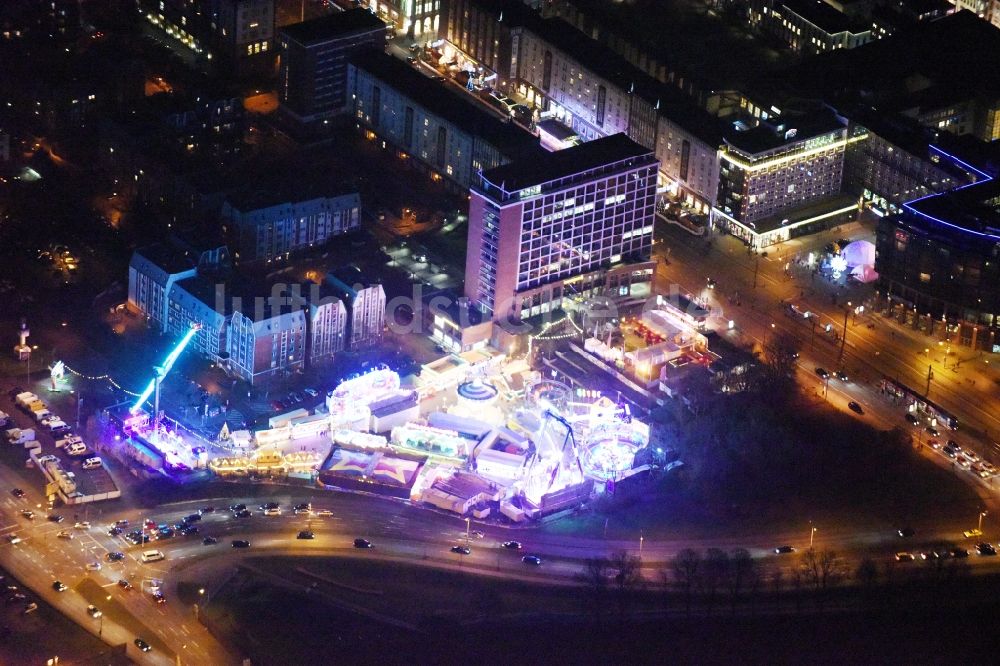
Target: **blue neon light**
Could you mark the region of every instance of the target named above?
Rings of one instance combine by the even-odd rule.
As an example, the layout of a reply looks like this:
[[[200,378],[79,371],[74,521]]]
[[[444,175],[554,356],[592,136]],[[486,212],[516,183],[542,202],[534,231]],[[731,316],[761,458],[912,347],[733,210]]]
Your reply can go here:
[[[162,366],[162,376],[166,376],[184,349],[197,333],[200,327],[196,326],[192,326],[166,358]],[[140,395],[130,411],[133,415],[141,410],[142,406],[150,397],[155,389],[156,380],[154,377]]]
[[[903,203],[903,207],[914,214],[937,223],[953,228],[960,231],[978,236],[995,240],[1000,240],[1000,234],[993,234],[976,231],[941,219],[917,210],[912,205],[924,200],[945,195],[974,186],[984,184],[993,180],[992,176],[972,166],[966,162],[948,153],[936,146],[930,145],[930,149],[939,153],[947,158],[980,176],[982,180],[960,186],[944,192],[931,194]]]

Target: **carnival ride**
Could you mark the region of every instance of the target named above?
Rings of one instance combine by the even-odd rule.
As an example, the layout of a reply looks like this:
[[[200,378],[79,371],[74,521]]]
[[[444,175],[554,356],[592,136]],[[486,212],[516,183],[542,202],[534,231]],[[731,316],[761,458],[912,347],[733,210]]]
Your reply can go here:
[[[339,427],[343,426],[358,430],[367,430],[371,414],[370,405],[400,390],[400,379],[398,373],[387,368],[382,367],[341,382],[328,396],[326,402],[332,425]]]
[[[533,454],[518,488],[527,499],[538,504],[542,497],[590,479],[599,482],[618,480],[626,476],[633,465],[635,454],[649,443],[648,425],[632,418],[627,407],[597,393],[586,392],[583,400],[573,400],[574,394],[567,385],[551,380],[542,380],[526,388],[524,405],[515,410],[508,422],[508,427],[529,436],[533,444]]]
[[[201,328],[200,324],[194,323],[164,360],[162,365],[154,367],[154,377],[140,394],[131,408],[129,413],[136,415],[143,410],[143,406],[150,397],[154,395],[154,420],[159,413],[159,388],[162,381],[170,371],[177,360]]]
[[[456,391],[456,403],[448,412],[468,418],[473,418],[494,425],[498,425],[503,422],[503,414],[498,405],[499,389],[478,376],[457,386]]]

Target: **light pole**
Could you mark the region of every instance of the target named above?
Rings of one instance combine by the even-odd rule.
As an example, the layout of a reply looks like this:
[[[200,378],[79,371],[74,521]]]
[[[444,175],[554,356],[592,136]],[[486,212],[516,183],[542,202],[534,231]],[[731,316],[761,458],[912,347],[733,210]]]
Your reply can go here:
[[[641,559],[642,554],[644,538],[644,537],[641,531],[640,535],[639,544],[639,555]]]
[[[982,531],[982,523],[984,516],[988,513],[985,510],[979,513],[977,531],[981,533]]]
[[[765,328],[764,335],[763,346],[766,351],[767,344],[768,334],[773,333],[776,329],[776,324],[771,321],[769,328]]]
[[[466,517],[465,519],[466,525],[466,537],[467,545],[468,545],[470,538],[470,518]]]
[[[814,536],[817,530],[817,528],[815,527],[811,527],[810,533],[809,548],[811,549],[813,546],[814,540]]]
[[[840,350],[837,363],[839,367],[842,363],[845,349],[847,333],[848,316],[852,303],[848,301],[844,310],[843,334],[842,337]]]

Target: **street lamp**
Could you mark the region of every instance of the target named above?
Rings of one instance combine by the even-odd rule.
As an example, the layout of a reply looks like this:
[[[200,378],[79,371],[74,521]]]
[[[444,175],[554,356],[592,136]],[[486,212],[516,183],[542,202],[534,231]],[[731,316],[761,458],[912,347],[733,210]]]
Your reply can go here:
[[[977,531],[981,533],[982,529],[982,522],[984,517],[987,513],[987,511],[983,511],[979,513]]]
[[[644,537],[641,531],[640,535],[639,544],[639,555],[641,558],[643,547]]]
[[[847,333],[847,323],[848,315],[851,309],[852,303],[848,301],[844,310],[843,336],[842,337],[840,350],[837,363],[839,367],[842,363],[845,349]]]
[[[811,527],[809,545],[810,550],[813,546],[814,540],[814,536],[817,530],[817,528],[815,527]]]
[[[470,537],[470,518],[466,517],[465,519],[466,525],[466,536],[467,544],[468,544]]]

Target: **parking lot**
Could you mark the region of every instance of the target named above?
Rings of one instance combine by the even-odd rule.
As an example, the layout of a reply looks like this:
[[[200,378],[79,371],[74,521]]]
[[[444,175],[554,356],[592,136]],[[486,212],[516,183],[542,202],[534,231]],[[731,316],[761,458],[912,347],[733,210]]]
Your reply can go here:
[[[85,468],[85,461],[99,458],[92,445],[78,435],[74,437],[72,428],[67,432],[54,436],[45,425],[32,419],[23,407],[17,405],[13,398],[22,392],[18,386],[4,393],[0,400],[0,410],[8,414],[8,431],[15,428],[22,431],[33,431],[32,441],[38,443],[29,449],[26,442],[4,443],[8,449],[24,452],[24,465],[34,464],[28,450],[34,451],[34,458],[43,464],[54,459],[58,466],[49,464],[49,475],[57,474],[60,468],[76,487],[74,493],[66,493],[74,503],[116,497],[120,494],[117,486],[103,463]],[[84,441],[86,445],[72,450],[77,453],[72,455],[66,451],[71,447],[68,443],[74,441]],[[39,469],[39,485],[45,486],[49,478]],[[53,411],[56,407],[45,400],[45,394],[37,394]],[[56,444],[63,443],[63,447]]]

